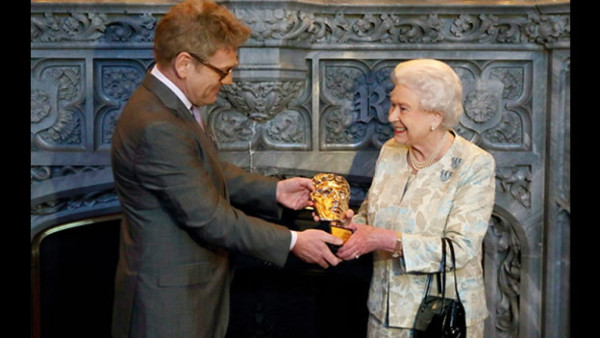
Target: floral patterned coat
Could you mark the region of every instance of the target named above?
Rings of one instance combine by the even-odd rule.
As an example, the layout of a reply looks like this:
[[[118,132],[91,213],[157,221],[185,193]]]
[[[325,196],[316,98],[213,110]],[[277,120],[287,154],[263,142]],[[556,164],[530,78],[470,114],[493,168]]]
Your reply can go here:
[[[380,228],[392,229],[402,233],[403,257],[393,258],[389,252],[378,251],[374,252],[374,270],[369,292],[368,305],[369,311],[382,322],[388,321],[390,327],[412,328],[417,309],[424,295],[428,273],[438,272],[441,259],[441,237],[447,237],[453,241],[456,257],[458,288],[467,316],[467,327],[483,320],[488,316],[484,287],[482,263],[482,244],[494,204],[495,188],[495,161],[490,154],[453,132],[456,136],[452,145],[439,161],[415,174],[411,173],[407,160],[408,147],[400,144],[392,139],[385,143],[378,158],[372,185],[365,200],[356,215],[354,221]],[[447,280],[446,295],[455,299],[454,279]],[[438,290],[433,281],[430,295]]]

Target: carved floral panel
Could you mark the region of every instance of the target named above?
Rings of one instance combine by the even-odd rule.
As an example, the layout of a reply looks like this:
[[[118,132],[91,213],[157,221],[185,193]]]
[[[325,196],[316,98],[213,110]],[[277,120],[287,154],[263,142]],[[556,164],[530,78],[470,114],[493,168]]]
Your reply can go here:
[[[457,130],[461,135],[486,149],[512,151],[519,150],[524,151],[531,150],[531,137],[532,105],[531,101],[533,86],[532,61],[514,61],[495,60],[483,62],[471,61],[451,64],[459,75],[463,84],[463,100],[464,112]]]
[[[459,13],[446,14],[436,13],[422,13],[406,11],[380,9],[367,11],[358,11],[350,9],[338,10],[333,13],[317,11],[310,12],[292,9],[251,9],[233,8],[234,13],[245,21],[252,30],[251,42],[261,44],[277,41],[284,41],[292,45],[308,46],[351,43],[355,45],[366,44],[403,44],[414,43],[425,44],[448,43],[513,44],[533,43],[546,44],[570,38],[570,15],[541,15],[537,13],[522,13],[516,17],[507,11],[499,11],[490,13],[455,10]]]
[[[520,304],[523,298],[521,293],[523,274],[523,247],[526,242],[522,237],[522,226],[511,217],[506,215],[503,210],[495,210],[490,219],[488,231],[484,240],[485,257],[483,262],[486,286],[486,293],[489,316],[487,323],[492,326],[491,331],[495,333],[495,337],[517,337],[519,332],[519,324],[522,319],[520,309]]]
[[[67,42],[88,42],[127,43],[132,42],[136,43],[151,42],[154,37],[154,30],[158,19],[150,13],[132,13],[128,15],[117,15],[95,11],[85,12],[72,11],[65,12],[57,10],[57,12],[32,13],[31,20],[31,42],[49,43],[66,41]],[[160,16],[162,14],[154,13]]]
[[[309,102],[310,96],[310,86],[307,82],[286,80],[278,81],[241,81],[235,81],[232,85],[222,87],[216,103],[209,108],[209,127],[214,135],[214,139],[221,150],[279,150],[283,149],[292,150],[305,150],[310,148],[311,132],[310,128],[311,122],[310,113],[306,106]]]
[[[310,46],[322,44],[404,44],[413,43],[426,44],[447,43],[516,44],[534,43],[542,45],[570,39],[570,15],[562,13],[541,14],[536,11],[523,11],[517,14],[501,10],[491,11],[455,9],[456,13],[422,13],[376,8],[367,10],[362,9],[329,10],[289,8],[245,8],[242,1],[240,6],[233,4],[229,8],[253,30],[249,43],[261,45],[281,42],[296,46]],[[38,43],[69,42],[118,43],[143,43],[152,41],[155,26],[165,10],[155,7],[142,9],[130,8],[130,15],[97,11],[86,12],[57,10],[53,12],[44,11],[32,13],[31,22],[31,42]]]
[[[94,67],[95,73],[94,79],[95,101],[95,108],[94,106],[95,118],[94,126],[95,134],[95,142],[97,149],[109,149],[112,142],[113,130],[115,126],[122,109],[135,89],[140,85],[148,67],[154,61],[150,60],[140,60],[96,59]]]
[[[375,61],[343,60],[323,60],[320,64],[321,83],[320,102],[320,146],[321,150],[346,149],[358,149],[373,146],[378,148],[393,135],[392,130],[387,120],[387,114],[389,107],[389,92],[394,88],[389,75],[396,63],[389,61],[379,62]]]
[[[32,151],[43,150],[66,151],[85,151],[85,138],[84,97],[85,69],[83,60],[65,60],[31,59],[31,145]]]

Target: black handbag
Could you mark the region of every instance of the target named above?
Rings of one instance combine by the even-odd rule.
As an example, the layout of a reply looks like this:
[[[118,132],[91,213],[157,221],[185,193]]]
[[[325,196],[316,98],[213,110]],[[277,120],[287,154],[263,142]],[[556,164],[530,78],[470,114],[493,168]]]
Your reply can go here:
[[[466,320],[465,311],[459,296],[456,277],[454,249],[450,240],[442,238],[442,260],[439,272],[435,273],[437,280],[438,291],[442,296],[429,295],[429,291],[433,274],[429,274],[426,288],[425,295],[419,307],[414,324],[414,338],[433,338],[450,337],[455,338],[462,337],[466,337]],[[450,248],[452,267],[454,271],[454,276],[456,295],[457,299],[445,298],[446,270],[446,241]]]

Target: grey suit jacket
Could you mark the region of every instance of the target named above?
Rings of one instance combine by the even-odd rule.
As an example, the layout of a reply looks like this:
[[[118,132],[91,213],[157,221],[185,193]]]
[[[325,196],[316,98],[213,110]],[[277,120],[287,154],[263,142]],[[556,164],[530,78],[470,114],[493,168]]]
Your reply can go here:
[[[229,289],[232,273],[228,260],[228,252],[244,253],[278,266],[284,266],[288,255],[291,236],[288,229],[245,214],[240,209],[249,208],[264,215],[279,216],[280,209],[275,199],[276,180],[245,172],[235,166],[219,161],[216,149],[209,139],[177,96],[151,74],[147,74],[141,86],[136,90],[123,110],[114,132],[111,157],[116,191],[120,199],[124,216],[121,227],[120,254],[116,273],[113,315],[113,337],[223,337],[226,331],[229,312]]]

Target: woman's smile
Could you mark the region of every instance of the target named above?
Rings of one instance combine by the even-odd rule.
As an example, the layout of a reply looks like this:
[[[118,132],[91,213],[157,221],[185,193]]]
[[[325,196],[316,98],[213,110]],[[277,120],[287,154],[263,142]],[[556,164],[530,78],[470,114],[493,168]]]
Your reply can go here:
[[[394,126],[394,134],[399,135],[400,135],[406,132],[408,130],[404,127],[396,126]]]

